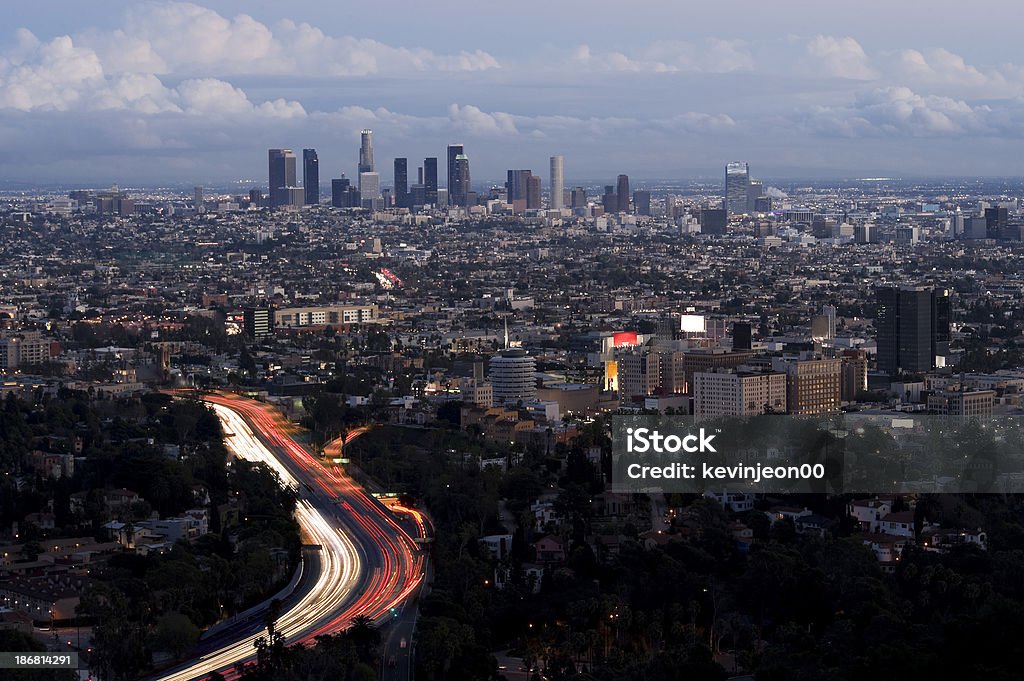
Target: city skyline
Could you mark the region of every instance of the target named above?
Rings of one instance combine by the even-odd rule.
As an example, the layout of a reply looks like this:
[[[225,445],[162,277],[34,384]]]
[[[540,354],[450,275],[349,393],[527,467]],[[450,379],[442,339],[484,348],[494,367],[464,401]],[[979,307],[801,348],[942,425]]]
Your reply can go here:
[[[507,168],[536,167],[557,152],[590,175],[675,178],[716,177],[724,160],[746,158],[762,177],[837,178],[889,175],[904,177],[1016,175],[1023,130],[1024,68],[988,20],[985,45],[970,45],[958,37],[986,16],[1000,16],[1009,27],[1018,8],[995,2],[959,23],[955,32],[924,16],[910,26],[909,8],[884,8],[875,2],[853,10],[778,7],[768,19],[716,21],[722,10],[699,7],[681,24],[683,10],[664,3],[641,3],[616,32],[588,19],[569,21],[575,2],[557,9],[535,37],[509,39],[480,21],[468,32],[410,11],[427,28],[416,32],[371,18],[395,8],[382,7],[344,22],[337,9],[277,8],[265,3],[112,3],[86,13],[58,0],[13,9],[0,40],[0,137],[19,163],[0,174],[4,185],[63,182],[101,184],[130,178],[141,183],[217,183],[260,177],[260,147],[317,148],[327,163],[326,174],[358,177],[350,152],[364,127],[376,130],[379,159],[434,157],[455,139],[472,149],[473,177],[499,179]],[[609,86],[621,96],[602,97]]]

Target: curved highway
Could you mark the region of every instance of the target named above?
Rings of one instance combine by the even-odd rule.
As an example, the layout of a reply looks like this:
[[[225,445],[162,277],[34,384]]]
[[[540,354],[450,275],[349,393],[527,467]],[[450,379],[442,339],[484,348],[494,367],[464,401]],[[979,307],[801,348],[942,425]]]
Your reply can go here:
[[[219,394],[203,396],[220,418],[229,450],[238,457],[264,463],[277,473],[283,483],[300,491],[296,512],[305,543],[320,545],[316,560],[309,561],[308,583],[295,598],[285,600],[277,625],[289,644],[308,642],[320,635],[336,633],[346,628],[354,617],[364,615],[379,623],[393,616],[418,588],[424,576],[424,558],[412,536],[394,519],[394,512],[410,513],[419,526],[419,514],[400,507],[390,510],[360,488],[336,466],[325,465],[291,437],[296,428],[268,405],[239,397]],[[228,629],[234,635],[216,650],[155,677],[165,681],[187,681],[204,678],[216,670],[230,678],[235,664],[255,657],[254,641],[264,633],[261,620],[258,625]]]

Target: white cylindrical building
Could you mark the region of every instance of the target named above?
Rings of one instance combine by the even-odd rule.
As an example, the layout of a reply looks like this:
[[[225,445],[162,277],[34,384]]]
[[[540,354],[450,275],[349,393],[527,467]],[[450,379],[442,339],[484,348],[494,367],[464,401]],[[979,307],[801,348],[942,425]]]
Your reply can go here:
[[[525,350],[517,348],[502,350],[489,361],[489,380],[492,386],[493,400],[494,405],[514,404],[521,401],[526,402],[536,401],[537,395],[535,371],[536,367],[535,359],[529,356]]]
[[[550,202],[551,209],[562,209],[564,206],[564,158],[561,156],[552,156],[550,159],[550,189],[551,193]]]

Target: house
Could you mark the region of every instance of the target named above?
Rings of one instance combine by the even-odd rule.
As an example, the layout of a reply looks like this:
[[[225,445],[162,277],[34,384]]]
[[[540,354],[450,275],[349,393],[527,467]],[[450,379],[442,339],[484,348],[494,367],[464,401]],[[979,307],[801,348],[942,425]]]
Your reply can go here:
[[[74,455],[69,453],[56,453],[37,451],[30,452],[29,461],[33,470],[42,477],[58,479],[74,477]]]
[[[754,499],[753,495],[749,493],[721,491],[723,492],[705,491],[704,495],[705,497],[714,499],[724,508],[734,513],[742,513],[753,509]]]
[[[788,519],[795,523],[799,518],[813,514],[808,508],[780,506],[774,506],[765,512],[769,519],[773,525],[777,522]]]
[[[142,499],[136,492],[123,488],[117,489],[107,490],[103,492],[103,501],[106,508],[112,511],[129,508],[135,503]]]
[[[491,535],[483,537],[480,540],[493,559],[502,560],[508,556],[511,549],[513,534],[501,534],[499,535]]]
[[[796,532],[800,534],[812,534],[824,538],[835,524],[833,520],[821,515],[814,513],[810,513],[812,514],[799,516],[795,521]]]
[[[890,513],[884,516],[879,522],[879,526],[878,531],[883,534],[894,536],[913,538],[915,535],[915,528],[914,511],[899,511],[901,512]]]
[[[564,541],[559,537],[552,535],[546,535],[534,543],[534,547],[536,551],[536,562],[540,565],[560,564],[564,562],[566,558],[566,550]]]
[[[891,501],[877,498],[856,500],[847,503],[847,515],[854,519],[861,531],[872,533],[878,533],[880,519],[889,514],[892,509]]]
[[[861,542],[872,550],[883,572],[890,573],[894,572],[896,566],[907,543],[913,540],[909,538],[889,535],[865,533],[860,536]]]
[[[739,521],[734,521],[729,524],[729,530],[734,539],[737,550],[741,553],[747,553],[754,540],[754,534],[752,529],[745,524]]]
[[[956,528],[944,529],[937,526],[933,526],[922,529],[921,535],[922,547],[926,550],[944,552],[958,545],[974,545],[983,550],[987,550],[987,533],[981,528],[970,529],[962,528]]]

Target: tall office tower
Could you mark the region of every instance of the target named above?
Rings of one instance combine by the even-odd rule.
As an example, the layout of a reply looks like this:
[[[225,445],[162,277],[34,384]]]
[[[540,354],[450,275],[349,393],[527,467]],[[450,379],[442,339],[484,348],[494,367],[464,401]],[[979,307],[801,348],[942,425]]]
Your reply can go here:
[[[249,201],[250,205],[254,207],[259,208],[263,206],[263,197],[261,189],[253,189],[249,191]]]
[[[613,213],[617,212],[618,206],[618,199],[615,193],[615,187],[611,185],[606,185],[604,188],[604,193],[602,197],[602,205],[605,213]]]
[[[493,401],[494,405],[514,404],[518,402],[528,402],[536,400],[537,394],[535,373],[536,369],[535,359],[529,356],[525,350],[519,348],[503,350],[489,360],[489,377],[492,387]]]
[[[736,322],[733,326],[733,350],[750,350],[752,347],[752,328],[750,322]]]
[[[408,188],[407,158],[394,158],[394,193],[396,206],[402,208],[409,207]]]
[[[377,210],[381,208],[380,176],[375,172],[362,172],[359,177],[360,197],[361,207],[370,210]]]
[[[724,235],[727,231],[727,217],[725,209],[702,209],[700,214],[701,234]]]
[[[723,206],[728,215],[737,215],[746,213],[748,205],[748,191],[750,181],[748,163],[736,161],[728,163],[726,167],[725,190],[725,198]]]
[[[469,158],[463,153],[459,153],[455,158],[452,163],[448,189],[450,205],[464,207],[468,205],[468,199],[470,192],[470,177]],[[449,151],[453,148],[449,145]]]
[[[643,216],[651,216],[651,196],[650,191],[644,190],[638,190],[633,193],[634,210],[637,214]]]
[[[542,181],[540,176],[531,174],[527,179],[526,192],[526,210],[537,210],[541,208],[541,203]]]
[[[289,195],[288,188],[296,186],[296,158],[291,149],[270,149],[268,153],[269,167],[269,206],[274,207],[287,205],[289,201]]]
[[[757,209],[758,199],[763,198],[764,189],[762,181],[750,179],[748,183],[747,194],[747,212],[762,212]]]
[[[867,391],[868,387],[868,358],[865,350],[843,350],[840,357],[842,364],[841,391],[841,399],[846,402],[856,401],[860,393]]]
[[[316,150],[311,148],[303,149],[303,173],[304,197],[306,205],[318,205],[320,202],[320,191],[318,158]]]
[[[525,200],[526,198],[528,180],[532,175],[532,170],[507,170],[507,177],[506,187],[507,195],[507,200],[510,204],[517,200]]]
[[[586,194],[582,187],[575,187],[571,193],[571,208],[581,208],[585,207],[587,203]]]
[[[438,159],[435,157],[429,157],[424,159],[424,183],[425,203],[436,206],[438,202],[438,187],[437,164]]]
[[[272,308],[258,307],[246,307],[243,312],[243,331],[249,337],[255,339],[265,338],[273,334],[274,326],[274,312]]]
[[[949,291],[945,289],[931,289],[924,287],[885,287],[876,289],[877,307],[876,321],[878,369],[890,375],[906,372],[912,373],[928,371],[937,365],[937,358],[948,355],[950,335],[950,304]]]
[[[550,207],[553,209],[562,209],[564,206],[564,160],[563,156],[552,156],[550,159]]]
[[[193,204],[196,211],[203,212],[205,203],[204,194],[204,186],[195,186],[194,189]]]
[[[984,209],[984,215],[986,226],[986,238],[993,239],[998,239],[1002,238],[1007,234],[1008,218],[1008,209],[1003,205],[998,207],[990,207]]]
[[[366,172],[375,172],[375,167],[373,149],[373,132],[369,129],[365,129],[361,131],[361,143],[359,157],[358,171],[360,174]]]
[[[455,188],[456,178],[456,160],[458,156],[465,153],[463,144],[449,144],[447,147],[447,186],[452,205],[465,205],[457,203],[457,192]]]
[[[359,191],[351,185],[351,181],[342,174],[342,178],[332,179],[332,206],[340,208],[353,208],[360,207]]]
[[[629,213],[629,204],[630,200],[629,189],[629,180],[628,175],[620,174],[617,178],[616,192],[617,196],[617,212]]]

